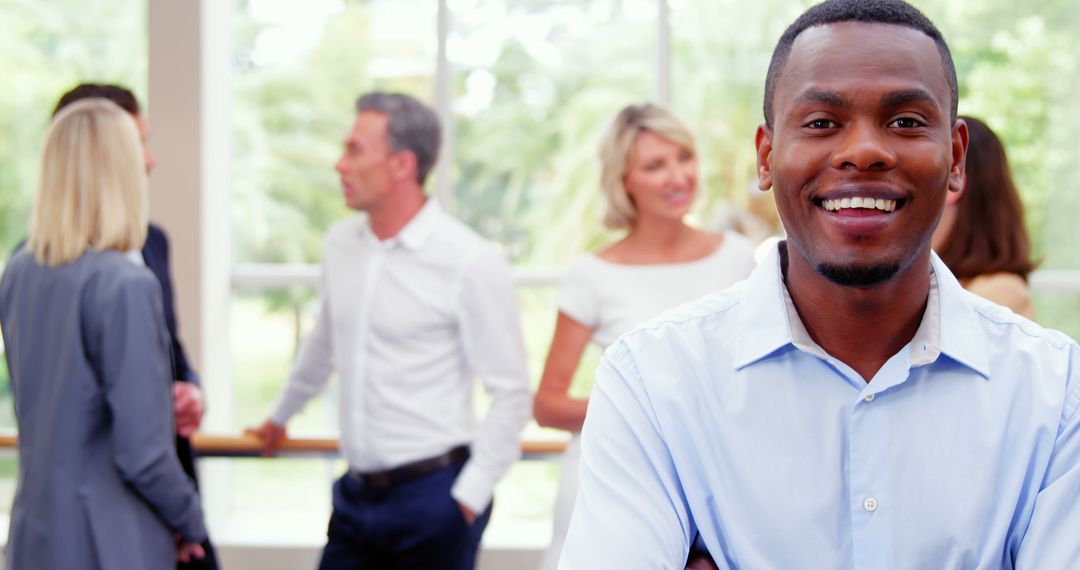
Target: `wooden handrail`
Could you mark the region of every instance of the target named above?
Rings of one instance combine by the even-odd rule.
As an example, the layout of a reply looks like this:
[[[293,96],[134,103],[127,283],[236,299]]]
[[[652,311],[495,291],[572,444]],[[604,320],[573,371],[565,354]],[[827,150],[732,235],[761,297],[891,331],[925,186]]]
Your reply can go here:
[[[231,435],[196,433],[191,439],[193,447],[199,456],[233,457],[258,456],[261,450],[261,441],[251,434]],[[335,455],[339,451],[337,438],[288,438],[280,444],[279,453],[283,455]],[[562,453],[568,444],[564,441],[542,440],[526,440],[521,443],[523,455],[530,456],[557,454]],[[12,431],[0,432],[0,449],[17,447],[17,434]]]

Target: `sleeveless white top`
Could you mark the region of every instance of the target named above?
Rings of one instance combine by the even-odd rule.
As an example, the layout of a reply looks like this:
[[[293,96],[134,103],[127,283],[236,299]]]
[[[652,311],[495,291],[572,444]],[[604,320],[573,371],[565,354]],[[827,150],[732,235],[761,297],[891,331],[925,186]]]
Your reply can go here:
[[[712,254],[700,259],[684,263],[632,265],[609,262],[593,254],[582,256],[569,267],[560,288],[557,305],[560,311],[581,324],[593,330],[591,340],[602,348],[609,346],[623,334],[668,310],[729,286],[749,276],[755,265],[752,243],[742,235],[727,231],[721,244]]]

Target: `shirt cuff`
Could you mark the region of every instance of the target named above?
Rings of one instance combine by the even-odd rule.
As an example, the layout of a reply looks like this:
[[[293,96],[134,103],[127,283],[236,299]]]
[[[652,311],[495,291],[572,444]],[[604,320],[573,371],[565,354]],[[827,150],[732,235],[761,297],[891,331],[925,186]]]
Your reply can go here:
[[[297,413],[302,405],[298,406],[284,398],[275,407],[269,418],[272,422],[280,426],[285,426],[291,417]]]
[[[456,479],[451,490],[451,496],[476,514],[483,513],[491,503],[493,493],[494,483],[490,476],[477,466],[474,460],[469,460]]]

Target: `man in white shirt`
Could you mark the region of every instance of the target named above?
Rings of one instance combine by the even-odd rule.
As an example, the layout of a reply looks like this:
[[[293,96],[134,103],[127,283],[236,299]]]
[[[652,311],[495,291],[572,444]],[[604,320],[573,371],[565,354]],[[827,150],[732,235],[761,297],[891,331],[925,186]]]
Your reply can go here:
[[[519,432],[530,417],[531,401],[516,300],[508,262],[496,248],[424,196],[422,186],[436,160],[441,136],[437,115],[410,96],[375,92],[357,100],[357,116],[337,166],[347,206],[362,213],[330,228],[325,244],[321,306],[314,328],[301,349],[285,389],[269,419],[255,431],[271,454],[285,436],[285,422],[325,387],[332,371],[340,376],[341,449],[350,470],[334,484],[332,514],[320,568],[472,568],[481,534],[490,515],[493,486],[520,455]],[[476,427],[473,411],[473,377],[480,376],[492,402],[485,420]]]

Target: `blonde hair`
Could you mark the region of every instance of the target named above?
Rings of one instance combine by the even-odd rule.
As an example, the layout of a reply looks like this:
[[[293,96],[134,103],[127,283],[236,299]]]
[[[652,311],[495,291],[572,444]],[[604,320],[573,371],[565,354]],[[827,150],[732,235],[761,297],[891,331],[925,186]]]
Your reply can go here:
[[[128,251],[140,248],[145,240],[148,220],[147,178],[139,133],[133,118],[116,104],[101,98],[89,98],[70,104],[56,115],[49,129],[42,154],[40,181],[30,224],[28,247],[42,265],[56,266],[76,261],[87,249]]]
[[[637,215],[635,206],[626,192],[623,181],[629,164],[634,142],[641,132],[648,131],[694,152],[695,146],[693,135],[673,114],[661,107],[652,104],[629,105],[620,111],[603,137],[600,147],[600,157],[602,168],[601,185],[607,204],[603,220],[605,226],[612,229],[629,228],[635,224]]]

